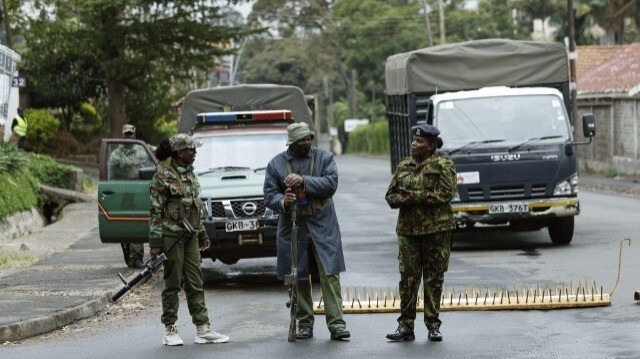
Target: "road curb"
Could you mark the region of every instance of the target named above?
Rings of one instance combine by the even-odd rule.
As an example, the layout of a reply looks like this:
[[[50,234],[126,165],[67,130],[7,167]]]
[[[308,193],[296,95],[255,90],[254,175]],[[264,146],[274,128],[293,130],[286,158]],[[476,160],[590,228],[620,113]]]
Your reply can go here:
[[[109,292],[102,296],[85,302],[76,306],[53,313],[49,315],[0,326],[0,343],[13,342],[20,341],[35,336],[48,333],[62,328],[79,320],[88,318],[95,315],[107,306],[110,300],[111,293]]]

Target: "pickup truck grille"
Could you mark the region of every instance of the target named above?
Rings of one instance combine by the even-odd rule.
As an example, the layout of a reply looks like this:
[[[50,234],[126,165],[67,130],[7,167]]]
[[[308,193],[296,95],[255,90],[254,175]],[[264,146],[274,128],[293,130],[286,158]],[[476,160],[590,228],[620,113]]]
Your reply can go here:
[[[545,195],[546,191],[546,184],[543,183],[539,184],[533,184],[528,188],[530,186],[520,185],[497,186],[485,187],[468,187],[467,191],[470,201],[496,200],[507,199],[519,199],[533,197],[541,197]],[[487,196],[485,196],[485,192],[489,192]]]
[[[240,199],[228,200],[213,200],[205,198],[202,198],[206,210],[207,218],[227,218],[231,219],[238,218],[252,218],[265,216],[266,207],[263,198]]]

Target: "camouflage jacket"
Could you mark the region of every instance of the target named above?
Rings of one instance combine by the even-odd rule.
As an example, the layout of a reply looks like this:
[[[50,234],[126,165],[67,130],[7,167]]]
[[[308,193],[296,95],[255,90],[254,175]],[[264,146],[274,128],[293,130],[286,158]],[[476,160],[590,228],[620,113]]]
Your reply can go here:
[[[149,239],[150,247],[162,246],[162,236],[178,236],[183,230],[182,221],[185,217],[197,231],[199,239],[205,239],[207,235],[201,220],[202,216],[203,204],[199,197],[200,191],[200,185],[194,173],[192,166],[184,167],[178,165],[172,160],[170,164],[159,167],[150,184],[151,205],[150,210],[150,230]]]
[[[110,155],[108,161],[109,179],[113,180],[138,179],[138,170],[148,164],[149,160],[147,154],[140,145],[132,145],[128,148],[120,144]]]
[[[447,157],[435,153],[420,163],[416,163],[412,157],[405,158],[399,163],[394,176],[386,193],[385,198],[391,208],[400,208],[399,212],[396,230],[397,234],[407,236],[428,234],[455,229],[455,223],[450,202],[454,198],[456,187],[456,170],[453,162]],[[408,196],[402,189],[413,192],[413,196]]]

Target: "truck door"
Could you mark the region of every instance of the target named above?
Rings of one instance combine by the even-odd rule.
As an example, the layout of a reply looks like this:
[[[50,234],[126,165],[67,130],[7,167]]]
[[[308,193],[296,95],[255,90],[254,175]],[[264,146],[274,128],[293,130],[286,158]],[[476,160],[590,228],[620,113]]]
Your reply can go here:
[[[149,209],[150,205],[149,186],[150,180],[157,167],[158,162],[148,145],[139,140],[123,139],[106,139],[102,141],[99,160],[100,172],[98,187],[99,225],[100,239],[104,243],[139,242],[147,242],[149,230]]]

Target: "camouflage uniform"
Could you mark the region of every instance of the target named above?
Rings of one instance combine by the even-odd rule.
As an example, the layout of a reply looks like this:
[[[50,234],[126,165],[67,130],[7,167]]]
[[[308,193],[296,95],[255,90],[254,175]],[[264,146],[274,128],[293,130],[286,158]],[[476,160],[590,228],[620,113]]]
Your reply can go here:
[[[399,269],[401,276],[399,287],[401,299],[401,314],[397,322],[413,331],[416,315],[416,303],[421,277],[424,285],[424,322],[429,329],[439,328],[441,322],[438,318],[444,273],[448,267],[452,234],[455,224],[450,203],[455,193],[456,183],[456,173],[454,163],[448,158],[435,153],[420,163],[416,163],[412,157],[405,158],[399,164],[385,197],[391,208],[400,208],[396,228],[399,246]],[[402,192],[402,188],[413,192],[413,197],[408,197]]]
[[[200,186],[191,166],[185,167],[179,165],[172,159],[169,165],[160,167],[158,171],[154,176],[150,185],[151,206],[150,211],[150,247],[162,247],[168,258],[164,263],[164,275],[165,287],[161,293],[163,312],[161,320],[164,325],[173,325],[177,320],[179,302],[178,293],[184,288],[190,313],[194,324],[201,325],[209,322],[204,296],[202,275],[200,269],[201,260],[199,247],[201,243],[208,239],[207,235],[201,220],[203,205],[199,197],[200,191]],[[188,148],[195,148],[196,144],[191,138],[183,134],[171,137],[171,147],[173,151]],[[197,238],[183,238],[168,250],[178,238],[183,229],[181,222],[185,217],[198,232]]]
[[[109,174],[109,180],[119,180],[138,179],[138,170],[146,165],[154,165],[150,161],[148,155],[140,145],[129,145],[131,146],[120,145],[110,154],[108,162]]]

